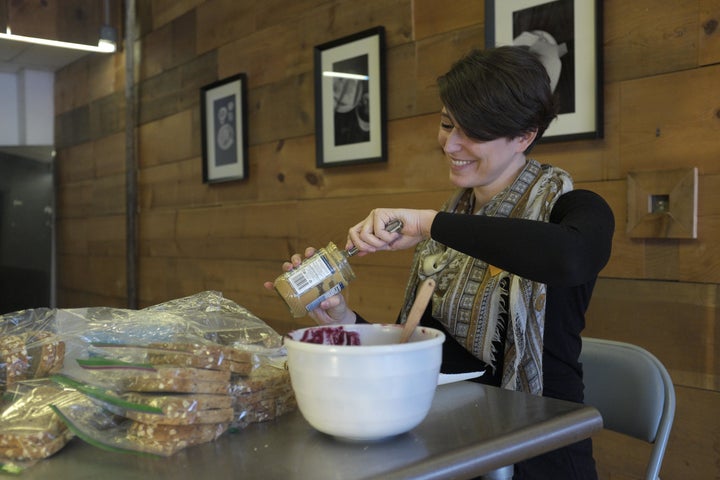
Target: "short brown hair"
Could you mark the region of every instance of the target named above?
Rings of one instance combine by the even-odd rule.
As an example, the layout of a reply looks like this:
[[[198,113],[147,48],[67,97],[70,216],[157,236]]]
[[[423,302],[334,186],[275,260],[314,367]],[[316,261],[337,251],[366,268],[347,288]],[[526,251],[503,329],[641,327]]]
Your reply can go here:
[[[455,63],[447,73],[438,79],[441,101],[465,134],[476,140],[487,141],[499,138],[513,138],[537,130],[536,142],[542,135],[551,121],[557,116],[558,104],[550,86],[550,80],[545,68],[537,56],[524,47],[503,46],[484,50],[474,50]]]

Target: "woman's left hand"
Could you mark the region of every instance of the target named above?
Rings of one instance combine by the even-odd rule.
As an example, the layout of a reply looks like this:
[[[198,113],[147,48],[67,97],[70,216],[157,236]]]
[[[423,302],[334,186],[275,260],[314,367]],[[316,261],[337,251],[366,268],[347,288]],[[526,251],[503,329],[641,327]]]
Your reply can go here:
[[[318,306],[307,314],[320,325],[333,324],[351,324],[356,322],[356,313],[348,307],[342,292],[325,299]],[[315,254],[316,249],[312,247],[305,248],[304,257],[297,253],[291,256],[290,261],[283,263],[281,267],[284,272],[290,271],[300,266],[304,259],[311,257]],[[274,281],[266,281],[263,286],[268,290],[274,290]]]

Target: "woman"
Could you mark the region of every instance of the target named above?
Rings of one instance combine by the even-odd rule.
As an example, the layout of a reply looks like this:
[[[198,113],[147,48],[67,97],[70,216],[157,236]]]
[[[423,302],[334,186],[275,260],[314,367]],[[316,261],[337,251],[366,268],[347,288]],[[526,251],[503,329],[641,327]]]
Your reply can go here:
[[[500,47],[483,51],[475,50],[455,64],[439,81],[442,108],[438,139],[448,161],[451,182],[459,188],[440,211],[375,208],[364,220],[349,229],[347,247],[354,245],[364,255],[383,250],[416,249],[399,322],[405,321],[420,281],[433,276],[438,285],[421,324],[444,330],[447,336],[443,354],[443,372],[472,371],[489,366],[481,381],[505,388],[577,402],[583,402],[582,368],[578,361],[585,315],[598,273],[609,260],[614,224],[612,211],[600,196],[585,190],[573,190],[572,180],[566,171],[536,162],[526,156],[556,115],[557,105],[550,88],[550,80],[540,61],[524,47]],[[516,479],[597,479],[590,439],[515,465]],[[341,294],[323,301],[310,315],[319,323],[333,324],[363,322],[362,318],[349,308]],[[395,218],[404,222],[401,232],[387,233],[383,227]],[[300,264],[303,258],[297,254],[282,266],[286,271]]]

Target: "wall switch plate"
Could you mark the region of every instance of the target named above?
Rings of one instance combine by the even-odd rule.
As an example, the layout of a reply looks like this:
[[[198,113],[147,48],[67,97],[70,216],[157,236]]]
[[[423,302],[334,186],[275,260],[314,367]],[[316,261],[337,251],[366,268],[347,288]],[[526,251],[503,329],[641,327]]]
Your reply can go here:
[[[697,167],[657,171],[631,172],[627,176],[628,199],[628,211],[627,234],[632,238],[664,238],[693,239],[697,238],[697,205],[698,193],[697,189],[698,177]]]

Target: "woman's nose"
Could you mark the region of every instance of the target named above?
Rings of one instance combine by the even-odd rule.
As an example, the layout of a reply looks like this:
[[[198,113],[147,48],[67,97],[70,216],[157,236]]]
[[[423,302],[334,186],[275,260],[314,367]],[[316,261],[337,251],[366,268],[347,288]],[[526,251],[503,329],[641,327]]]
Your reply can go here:
[[[448,153],[456,152],[462,148],[462,142],[459,134],[456,128],[453,128],[446,136],[443,146],[443,150]]]

